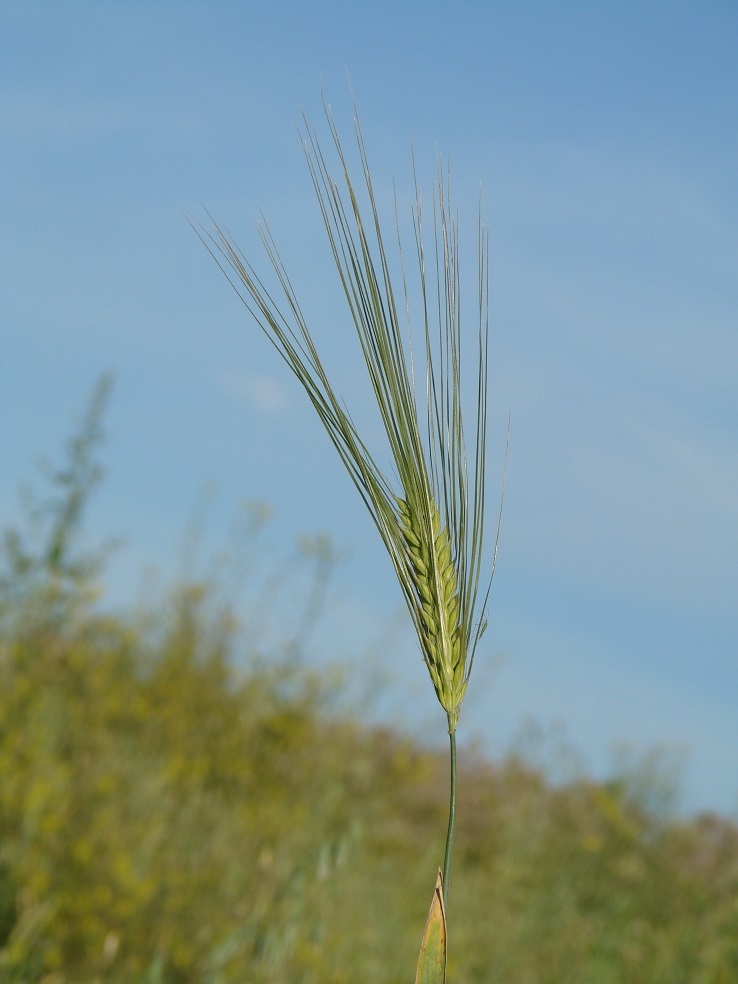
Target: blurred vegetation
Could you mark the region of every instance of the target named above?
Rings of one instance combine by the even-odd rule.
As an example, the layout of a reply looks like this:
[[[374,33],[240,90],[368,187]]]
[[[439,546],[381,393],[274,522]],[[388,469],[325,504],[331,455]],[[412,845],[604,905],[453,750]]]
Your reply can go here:
[[[48,472],[52,495],[39,505],[29,499],[29,524],[5,532],[0,569],[0,981],[57,984],[108,982],[251,984],[407,984],[412,975],[445,834],[447,760],[407,737],[337,713],[332,686],[301,664],[292,645],[272,654],[258,652],[212,584],[195,580],[174,586],[161,610],[110,615],[100,604],[104,554],[83,549],[83,510],[101,475],[97,455],[106,386],[102,384],[60,470]],[[514,756],[496,764],[468,755],[462,772],[449,977],[453,983],[592,984],[727,984],[738,981],[738,828],[722,817],[679,819],[650,806],[657,775],[634,775],[604,785],[581,779],[556,788]]]

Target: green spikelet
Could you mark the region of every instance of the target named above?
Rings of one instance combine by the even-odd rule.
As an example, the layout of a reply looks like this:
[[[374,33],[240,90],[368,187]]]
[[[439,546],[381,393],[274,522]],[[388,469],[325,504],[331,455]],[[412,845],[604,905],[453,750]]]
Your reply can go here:
[[[449,730],[455,730],[460,706],[466,690],[465,657],[465,644],[458,584],[458,573],[454,562],[448,526],[441,527],[440,512],[433,501],[430,522],[423,523],[418,510],[412,508],[406,500],[397,497],[399,523],[404,537],[417,604],[416,624],[418,628],[423,655],[439,701],[449,716]]]

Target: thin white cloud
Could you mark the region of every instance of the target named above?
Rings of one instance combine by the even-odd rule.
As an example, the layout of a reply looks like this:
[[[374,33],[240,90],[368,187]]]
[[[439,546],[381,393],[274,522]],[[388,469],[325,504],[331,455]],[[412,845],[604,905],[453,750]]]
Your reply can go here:
[[[254,375],[229,367],[220,372],[220,383],[227,394],[231,397],[248,405],[262,415],[271,417],[279,415],[285,411],[289,406],[290,401],[287,387],[275,377],[262,375]]]
[[[602,586],[656,601],[731,612],[738,587],[738,494],[738,447],[732,434],[718,432],[709,417],[697,417],[671,399],[602,382],[567,393],[566,382],[552,367],[548,375],[521,404],[526,408],[514,418],[505,537],[509,551],[521,551],[535,568],[596,581]]]

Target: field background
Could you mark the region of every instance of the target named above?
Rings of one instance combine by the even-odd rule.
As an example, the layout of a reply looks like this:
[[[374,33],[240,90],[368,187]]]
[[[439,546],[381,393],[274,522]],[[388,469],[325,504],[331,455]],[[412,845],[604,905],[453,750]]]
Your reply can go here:
[[[410,981],[445,831],[447,735],[384,550],[317,419],[186,223],[211,211],[264,271],[254,220],[265,212],[334,384],[382,467],[386,462],[366,382],[330,259],[295,125],[302,109],[324,138],[323,94],[348,147],[354,114],[347,70],[362,120],[382,222],[410,233],[414,161],[428,206],[439,156],[449,165],[462,242],[462,317],[473,309],[479,192],[491,239],[490,516],[497,512],[508,415],[512,416],[505,516],[489,620],[462,715],[460,816],[451,904],[451,982],[724,984],[737,981],[738,673],[738,277],[738,7],[733,0],[610,2],[595,0],[378,0],[371,4],[316,0],[4,0],[0,5],[0,530],[5,530],[0,561],[0,983]],[[79,424],[89,393],[105,373],[115,382],[95,413]]]
[[[306,667],[295,636],[264,650],[225,600],[222,583],[194,578],[169,587],[147,605],[114,614],[104,611],[104,556],[84,541],[84,508],[101,474],[95,453],[99,432],[94,414],[74,441],[66,464],[50,473],[50,487],[30,511],[27,525],[6,530],[0,570],[0,978],[10,984],[92,984],[98,982],[265,982],[401,982],[410,981],[445,832],[447,781],[446,756],[430,750],[401,727],[372,727],[349,709],[338,675]],[[480,750],[465,748],[461,763],[455,873],[451,897],[450,978],[454,982],[728,984],[738,976],[738,826],[714,813],[686,819],[673,814],[672,780],[655,755],[601,783],[576,774],[557,783],[519,754],[490,762]],[[309,553],[304,632],[317,615],[315,558]]]

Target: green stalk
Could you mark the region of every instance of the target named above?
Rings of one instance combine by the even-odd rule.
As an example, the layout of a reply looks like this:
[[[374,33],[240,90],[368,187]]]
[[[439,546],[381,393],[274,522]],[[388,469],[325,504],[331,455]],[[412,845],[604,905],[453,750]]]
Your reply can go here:
[[[456,816],[456,794],[457,772],[456,739],[455,730],[449,732],[450,744],[450,792],[449,817],[443,867],[443,887],[444,905],[447,909],[448,904],[450,877],[450,872]]]

